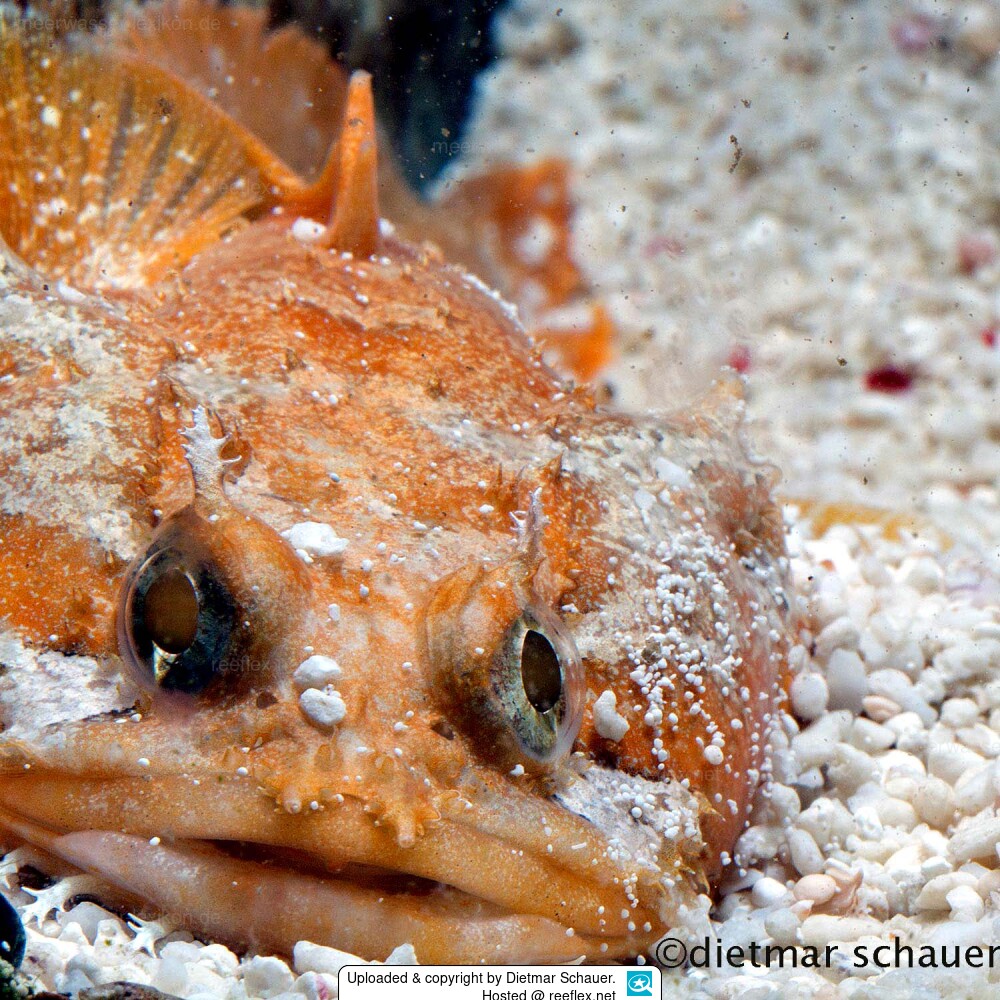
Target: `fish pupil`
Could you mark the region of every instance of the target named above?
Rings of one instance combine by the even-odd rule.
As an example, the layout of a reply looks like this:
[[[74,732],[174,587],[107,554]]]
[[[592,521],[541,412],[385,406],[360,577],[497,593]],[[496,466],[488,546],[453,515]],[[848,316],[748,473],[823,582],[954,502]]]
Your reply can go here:
[[[170,568],[151,583],[145,595],[142,612],[142,623],[149,640],[162,651],[172,655],[182,653],[194,643],[198,628],[199,608],[198,594],[193,583],[183,571],[177,568]]]
[[[550,641],[540,632],[530,629],[525,632],[521,653],[521,673],[524,690],[530,704],[541,714],[548,712],[558,703],[562,690],[562,673],[558,656]]]

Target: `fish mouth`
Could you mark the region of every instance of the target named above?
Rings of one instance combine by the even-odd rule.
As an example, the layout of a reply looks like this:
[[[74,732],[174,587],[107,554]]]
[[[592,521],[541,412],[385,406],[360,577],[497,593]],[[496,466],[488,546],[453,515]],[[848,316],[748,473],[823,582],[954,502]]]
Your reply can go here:
[[[99,877],[130,901],[182,919],[183,927],[235,946],[290,954],[298,940],[309,940],[369,959],[383,959],[396,946],[409,942],[423,964],[540,963],[626,959],[644,952],[665,929],[662,912],[675,909],[658,873],[623,866],[578,815],[547,816],[551,851],[538,851],[530,838],[505,839],[481,821],[475,825],[448,818],[433,826],[412,846],[403,848],[354,800],[312,816],[289,816],[259,795],[232,794],[233,789],[215,789],[180,810],[158,808],[171,798],[159,780],[146,790],[140,813],[133,804],[144,795],[130,782],[131,810],[119,808],[124,782],[87,782],[37,774],[6,781],[0,791],[0,829],[59,861]],[[565,846],[565,834],[583,839]]]

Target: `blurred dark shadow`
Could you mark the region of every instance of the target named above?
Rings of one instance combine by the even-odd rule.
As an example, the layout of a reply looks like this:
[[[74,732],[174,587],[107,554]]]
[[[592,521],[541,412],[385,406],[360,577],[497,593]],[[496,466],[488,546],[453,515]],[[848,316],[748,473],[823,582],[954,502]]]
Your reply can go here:
[[[496,58],[491,24],[506,0],[470,0],[448,3],[431,0],[275,0],[270,6],[274,26],[294,21],[325,40],[332,55],[351,69],[364,68],[373,74],[377,109],[404,178],[416,191],[424,192],[449,161],[448,144],[461,142],[474,94],[476,76]]]

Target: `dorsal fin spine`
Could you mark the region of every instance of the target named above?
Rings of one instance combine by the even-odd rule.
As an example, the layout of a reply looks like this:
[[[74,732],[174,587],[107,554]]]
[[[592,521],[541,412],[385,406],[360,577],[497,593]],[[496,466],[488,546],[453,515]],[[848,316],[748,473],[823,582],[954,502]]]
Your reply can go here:
[[[378,195],[378,168],[374,105],[370,73],[355,70],[350,79],[343,123],[336,150],[339,162],[335,192],[326,240],[327,244],[338,249],[351,252],[356,256],[367,256],[377,251],[380,241]]]

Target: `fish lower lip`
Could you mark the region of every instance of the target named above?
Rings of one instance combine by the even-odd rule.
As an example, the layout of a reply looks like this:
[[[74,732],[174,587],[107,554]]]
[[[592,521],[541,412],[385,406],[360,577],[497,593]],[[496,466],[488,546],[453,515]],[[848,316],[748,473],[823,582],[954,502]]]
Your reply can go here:
[[[108,776],[91,780],[40,766],[8,774],[0,782],[0,829],[7,824],[3,808],[29,822],[38,833],[23,833],[23,839],[45,844],[36,838],[89,830],[121,831],[135,836],[140,844],[157,837],[166,844],[255,843],[300,859],[292,866],[317,872],[315,862],[300,863],[304,858],[318,859],[327,874],[348,863],[447,884],[472,899],[495,906],[500,912],[545,918],[557,926],[606,941],[646,939],[645,924],[658,928],[684,898],[675,881],[668,883],[659,870],[632,863],[585,819],[529,796],[480,794],[473,811],[458,804],[404,847],[391,824],[375,822],[363,799],[347,796],[332,808],[294,815],[279,809],[250,782],[193,782],[189,776],[164,773],[150,779]]]
[[[634,956],[648,937],[579,935],[565,925],[538,915],[516,913],[446,884],[383,869],[352,865],[332,875],[321,860],[303,852],[276,850],[269,845],[241,842],[179,841],[155,844],[145,837],[100,830],[55,833],[0,807],[0,828],[7,828],[26,841],[166,913],[184,915],[186,924],[196,931],[231,944],[290,954],[299,939],[322,943],[368,958],[383,958],[394,946],[410,942],[423,963],[470,963],[567,962],[581,957],[604,960]]]

